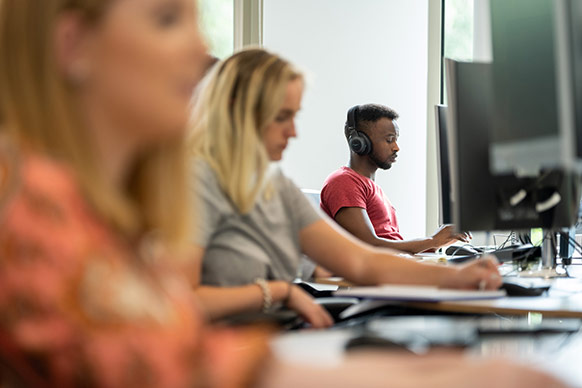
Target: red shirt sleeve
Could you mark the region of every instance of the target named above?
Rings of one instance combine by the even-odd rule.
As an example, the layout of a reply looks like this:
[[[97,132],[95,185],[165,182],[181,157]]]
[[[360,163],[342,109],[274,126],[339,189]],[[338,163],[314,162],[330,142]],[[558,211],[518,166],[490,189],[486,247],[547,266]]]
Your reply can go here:
[[[345,173],[338,173],[329,177],[321,191],[321,208],[333,219],[339,210],[345,207],[355,207],[367,209],[367,189],[363,183],[355,177]]]

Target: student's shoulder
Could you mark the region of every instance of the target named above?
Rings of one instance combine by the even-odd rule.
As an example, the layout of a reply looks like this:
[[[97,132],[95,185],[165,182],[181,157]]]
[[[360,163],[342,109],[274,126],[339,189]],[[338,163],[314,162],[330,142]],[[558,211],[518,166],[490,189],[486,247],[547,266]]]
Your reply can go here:
[[[278,167],[274,167],[267,172],[266,182],[267,180],[266,187],[270,186],[276,191],[283,197],[288,199],[294,197],[299,196],[303,196],[301,188],[295,183],[293,179],[286,175],[282,169]]]
[[[189,165],[189,171],[192,176],[196,178],[203,179],[214,178],[216,174],[210,165],[208,161],[203,158],[199,157],[193,157]]]
[[[189,184],[192,190],[199,193],[207,193],[212,196],[222,198],[223,194],[218,175],[214,167],[206,160],[202,158],[193,158],[189,166],[190,180]]]
[[[364,180],[354,171],[346,167],[342,167],[329,175],[324,184],[323,188],[332,188],[335,190],[348,189],[352,189],[355,187],[365,187],[366,185]]]

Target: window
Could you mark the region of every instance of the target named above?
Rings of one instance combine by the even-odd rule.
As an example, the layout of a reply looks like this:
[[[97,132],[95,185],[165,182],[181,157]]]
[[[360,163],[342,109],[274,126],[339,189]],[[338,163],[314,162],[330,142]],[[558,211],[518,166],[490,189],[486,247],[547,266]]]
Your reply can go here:
[[[463,61],[469,61],[473,59],[474,47],[474,22],[475,18],[474,9],[474,1],[470,0],[442,0],[443,12],[443,21],[442,52],[443,58],[450,58]],[[446,104],[446,82],[443,60],[443,67],[441,71],[441,102]]]
[[[209,47],[210,54],[222,59],[232,54],[234,49],[234,0],[198,0],[200,21],[201,28],[203,33],[206,37]]]
[[[474,23],[474,2],[467,0],[444,0],[444,57],[465,61],[469,61],[473,59]]]

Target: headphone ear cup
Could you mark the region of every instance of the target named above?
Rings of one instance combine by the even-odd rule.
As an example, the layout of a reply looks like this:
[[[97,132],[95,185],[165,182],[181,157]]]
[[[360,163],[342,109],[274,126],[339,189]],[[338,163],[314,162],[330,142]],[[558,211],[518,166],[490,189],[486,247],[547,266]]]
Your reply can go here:
[[[373,150],[373,145],[369,137],[366,133],[360,132],[358,132],[363,139],[364,139],[365,147],[365,155],[371,154]]]
[[[362,156],[370,154],[372,151],[372,144],[368,136],[364,133],[359,131],[355,131],[353,135],[351,135],[348,141],[350,149],[355,153]]]

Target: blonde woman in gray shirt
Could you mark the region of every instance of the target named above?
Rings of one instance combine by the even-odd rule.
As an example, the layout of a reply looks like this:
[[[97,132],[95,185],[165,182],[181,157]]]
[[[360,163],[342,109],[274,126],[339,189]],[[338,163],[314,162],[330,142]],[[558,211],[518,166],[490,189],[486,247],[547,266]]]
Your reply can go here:
[[[191,145],[193,153],[192,172],[192,192],[195,199],[197,232],[194,239],[201,266],[201,280],[196,292],[210,317],[217,318],[241,312],[265,310],[278,303],[295,310],[316,328],[332,325],[331,317],[303,291],[290,283],[297,271],[303,253],[319,265],[354,283],[363,285],[392,284],[420,284],[451,288],[474,289],[484,285],[489,289],[497,289],[501,282],[494,259],[481,260],[466,265],[453,267],[424,264],[400,257],[395,251],[371,247],[353,238],[329,220],[319,215],[297,187],[278,170],[273,170],[270,163],[281,159],[290,139],[296,136],[295,117],[300,109],[304,83],[301,73],[284,59],[261,49],[253,49],[240,52],[216,65],[207,77],[196,98]]]

